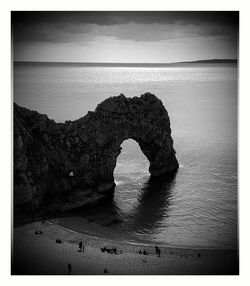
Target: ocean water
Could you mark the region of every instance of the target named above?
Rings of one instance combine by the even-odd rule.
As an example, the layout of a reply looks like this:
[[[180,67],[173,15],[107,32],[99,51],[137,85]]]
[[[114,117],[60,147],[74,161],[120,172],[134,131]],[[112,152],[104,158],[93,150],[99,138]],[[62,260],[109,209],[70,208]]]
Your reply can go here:
[[[70,64],[28,64],[16,63],[14,67],[14,101],[20,105],[46,114],[57,122],[77,119],[85,115],[90,110],[94,110],[97,104],[109,96],[115,96],[121,93],[127,96],[138,96],[146,92],[151,92],[161,99],[169,114],[176,153],[180,166],[175,176],[165,181],[149,181],[149,163],[136,142],[132,140],[125,140],[122,145],[123,150],[118,158],[115,173],[116,188],[113,202],[105,207],[96,208],[89,214],[75,212],[62,218],[58,218],[57,223],[81,232],[86,232],[98,236],[118,237],[131,242],[155,243],[180,247],[231,248],[237,247],[237,130],[237,66],[232,64],[210,65],[204,66],[200,65],[177,67],[111,67],[99,66],[92,67]],[[89,230],[82,221],[89,218]],[[112,223],[113,218],[117,219],[116,223]]]

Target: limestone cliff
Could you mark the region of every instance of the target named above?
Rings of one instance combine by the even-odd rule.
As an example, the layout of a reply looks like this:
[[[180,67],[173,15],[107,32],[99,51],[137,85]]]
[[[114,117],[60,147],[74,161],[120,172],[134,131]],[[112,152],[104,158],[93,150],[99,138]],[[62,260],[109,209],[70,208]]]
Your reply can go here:
[[[112,198],[115,184],[113,174],[116,164],[116,160],[121,151],[121,145],[123,141],[130,138],[137,141],[142,151],[148,159],[150,163],[149,171],[152,176],[157,176],[169,173],[177,169],[178,165],[173,147],[173,142],[171,135],[170,121],[167,112],[162,103],[155,95],[147,93],[139,97],[127,98],[123,95],[108,98],[98,105],[94,112],[88,112],[86,116],[74,121],[67,121],[63,123],[57,123],[45,116],[14,104],[14,203],[15,209],[40,210],[64,210],[86,205],[93,204]]]

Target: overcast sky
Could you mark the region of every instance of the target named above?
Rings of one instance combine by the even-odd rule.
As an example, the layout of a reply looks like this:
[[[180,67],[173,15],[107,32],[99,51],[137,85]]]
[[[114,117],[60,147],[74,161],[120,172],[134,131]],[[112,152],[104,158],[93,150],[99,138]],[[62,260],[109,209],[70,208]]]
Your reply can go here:
[[[162,12],[12,12],[12,28],[14,60],[21,61],[47,61],[80,62],[100,62],[161,63],[219,58],[237,58],[238,40],[238,12]]]

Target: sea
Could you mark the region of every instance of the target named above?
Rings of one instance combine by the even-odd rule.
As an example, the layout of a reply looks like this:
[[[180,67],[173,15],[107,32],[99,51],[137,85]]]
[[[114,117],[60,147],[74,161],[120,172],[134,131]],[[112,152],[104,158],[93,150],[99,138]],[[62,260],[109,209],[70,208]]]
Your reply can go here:
[[[187,248],[216,248],[236,249],[238,245],[238,204],[237,181],[237,108],[238,72],[236,64],[184,64],[176,66],[144,66],[94,65],[70,63],[15,63],[13,70],[13,101],[20,105],[47,115],[57,122],[77,119],[94,110],[98,103],[111,96],[116,96],[122,93],[128,97],[140,96],[146,92],[151,92],[161,99],[169,114],[176,156],[180,165],[179,170],[172,178],[150,182],[149,163],[136,141],[129,139],[122,143],[122,151],[118,158],[114,174],[116,185],[113,201],[106,205],[87,210],[76,210],[52,219],[55,223],[72,230],[99,237],[107,237],[133,243],[153,244]]]

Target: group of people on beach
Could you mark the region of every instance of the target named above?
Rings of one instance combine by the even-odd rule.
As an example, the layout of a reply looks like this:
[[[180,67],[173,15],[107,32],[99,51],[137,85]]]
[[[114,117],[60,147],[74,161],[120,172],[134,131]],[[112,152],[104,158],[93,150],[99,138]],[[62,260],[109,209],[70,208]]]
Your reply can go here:
[[[118,254],[117,249],[116,247],[112,248],[107,248],[106,246],[102,248],[101,249],[102,252],[106,252],[112,254]],[[161,255],[161,251],[159,247],[157,246],[155,246],[155,252],[158,256],[159,258]],[[84,246],[82,241],[80,241],[79,244],[79,252],[84,252]],[[68,263],[68,274],[71,274],[72,272],[72,267],[71,263]],[[142,251],[140,248],[139,253],[145,255],[150,254],[145,250]],[[37,230],[36,229],[35,234],[41,235],[43,233],[41,230]],[[58,238],[56,239],[56,243],[62,243],[62,240]],[[105,267],[104,272],[105,274],[109,272],[107,270]],[[200,253],[198,253],[198,257],[200,257]],[[143,262],[146,262],[146,259],[144,259]],[[123,251],[119,252],[122,253],[122,252]]]
[[[138,254],[139,253],[140,254],[147,255],[148,254],[146,250],[141,251],[143,250],[139,250]]]
[[[106,246],[102,248],[101,249],[102,252],[106,252],[112,254],[118,254],[117,249],[116,247],[112,248],[109,248]],[[82,241],[80,241],[79,244],[79,252],[84,252],[84,246]],[[161,251],[159,247],[157,246],[155,246],[155,252],[160,258],[161,252]],[[72,272],[72,266],[69,262],[68,264],[68,274],[71,274]],[[145,255],[149,254],[150,253],[145,250],[142,251],[140,248],[139,253]],[[105,267],[104,272],[104,274],[109,273]],[[61,243],[58,240],[60,239],[57,239],[56,243]],[[146,259],[144,259],[143,262],[146,262]],[[121,251],[120,253],[122,253]]]
[[[161,251],[159,247],[157,246],[155,246],[155,250],[157,255],[158,255],[159,258],[161,254]],[[145,250],[142,251],[140,248],[139,253],[140,254],[141,254],[145,255],[150,254]]]
[[[118,254],[117,251],[117,249],[116,248],[112,248],[110,249],[105,246],[106,247],[101,248],[101,249],[102,252],[106,252],[112,254]]]

